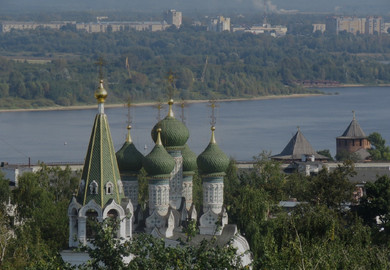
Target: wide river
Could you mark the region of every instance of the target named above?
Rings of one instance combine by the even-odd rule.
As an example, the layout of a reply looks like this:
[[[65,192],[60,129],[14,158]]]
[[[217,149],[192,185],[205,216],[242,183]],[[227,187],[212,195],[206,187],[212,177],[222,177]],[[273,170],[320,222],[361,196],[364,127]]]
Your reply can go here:
[[[299,126],[302,132],[316,150],[328,149],[335,155],[335,138],[343,133],[352,119],[352,111],[356,111],[356,117],[367,136],[376,130],[390,143],[390,87],[353,87],[351,88],[330,88],[321,90],[331,95],[297,98],[220,102],[216,112],[217,119],[216,128],[216,141],[226,154],[238,160],[249,161],[263,150],[272,151],[273,155],[280,153],[294,134]],[[12,163],[27,163],[30,156],[32,164],[42,161],[47,163],[56,162],[82,162],[85,156],[94,118],[97,109],[89,110],[10,112],[0,112],[0,161]],[[210,140],[210,120],[211,110],[206,103],[194,103],[187,106],[184,112],[185,120],[190,132],[189,146],[197,154],[202,152]],[[147,154],[154,146],[150,133],[157,120],[157,108],[150,106],[132,107],[132,138],[137,147],[142,153]],[[126,134],[127,108],[106,108],[115,148],[118,150],[124,142]],[[179,107],[175,107],[175,117],[180,119],[181,111]],[[167,106],[160,112],[163,117],[167,114]]]

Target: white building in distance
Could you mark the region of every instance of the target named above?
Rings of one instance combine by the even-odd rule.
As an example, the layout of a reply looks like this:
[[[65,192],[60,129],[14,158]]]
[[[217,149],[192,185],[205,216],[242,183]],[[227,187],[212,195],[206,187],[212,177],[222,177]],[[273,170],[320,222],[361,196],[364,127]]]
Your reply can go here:
[[[208,30],[211,31],[218,32],[229,31],[229,33],[231,29],[230,24],[230,18],[226,18],[222,16],[218,16],[217,18],[212,18],[209,23]]]

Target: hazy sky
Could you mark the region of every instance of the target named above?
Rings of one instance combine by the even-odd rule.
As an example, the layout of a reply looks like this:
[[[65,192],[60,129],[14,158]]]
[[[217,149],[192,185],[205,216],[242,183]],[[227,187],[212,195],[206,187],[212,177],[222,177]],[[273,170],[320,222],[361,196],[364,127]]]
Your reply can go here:
[[[336,12],[341,14],[346,13],[352,14],[359,13],[390,15],[390,0],[274,0],[270,1],[266,0],[0,0],[0,13],[11,12],[45,11],[94,10],[109,9],[113,10],[146,11],[159,11],[171,8],[184,11],[196,10],[197,11],[208,11],[212,12],[219,11],[236,11],[240,12],[251,11],[260,11],[266,6],[271,10],[277,12],[285,10],[298,10],[304,12]]]

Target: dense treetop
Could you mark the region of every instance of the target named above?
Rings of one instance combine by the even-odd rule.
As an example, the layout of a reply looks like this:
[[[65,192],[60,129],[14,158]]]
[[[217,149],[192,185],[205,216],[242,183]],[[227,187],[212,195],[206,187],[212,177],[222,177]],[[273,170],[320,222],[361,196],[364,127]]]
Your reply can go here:
[[[289,35],[277,39],[267,35],[255,35],[247,33],[221,33],[207,32],[202,28],[185,25],[179,30],[173,28],[163,32],[140,32],[132,31],[88,34],[66,27],[60,31],[41,29],[33,31],[14,31],[0,34],[0,65],[0,106],[13,106],[16,101],[19,106],[69,105],[86,103],[91,101],[90,97],[97,84],[97,68],[95,63],[100,55],[105,59],[105,78],[110,94],[109,102],[121,102],[130,96],[137,101],[162,99],[166,91],[165,78],[171,69],[176,75],[177,96],[185,99],[247,97],[274,94],[286,94],[307,92],[297,82],[305,80],[322,80],[356,84],[373,84],[388,83],[390,79],[390,66],[380,62],[376,59],[384,60],[390,53],[390,37],[386,35],[380,36],[352,35],[344,33],[337,36],[333,35],[308,34],[306,28],[293,27]],[[40,59],[39,64],[24,61],[17,62],[10,59]]]

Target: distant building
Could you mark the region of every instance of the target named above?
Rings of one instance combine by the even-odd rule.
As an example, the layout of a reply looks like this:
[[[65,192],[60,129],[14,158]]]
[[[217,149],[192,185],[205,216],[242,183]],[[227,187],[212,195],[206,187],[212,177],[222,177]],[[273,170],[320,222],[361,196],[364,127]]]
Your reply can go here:
[[[370,156],[367,150],[371,148],[371,145],[367,137],[362,129],[356,120],[354,112],[353,115],[353,119],[347,128],[342,135],[336,138],[336,149],[337,155],[341,155],[346,153],[351,154],[356,154],[359,159],[363,160]]]
[[[368,34],[372,35],[375,34],[380,35],[383,31],[384,26],[383,23],[382,17],[377,17],[371,16],[366,18],[365,29],[365,33]]]
[[[258,25],[254,25],[250,27],[244,27],[238,26],[240,27],[234,27],[232,31],[235,32],[245,32],[255,34],[261,34],[265,33],[275,37],[284,36],[286,35],[287,31],[287,27],[285,26],[279,25],[273,26],[270,24],[264,23],[266,24]]]
[[[229,31],[229,33],[231,29],[230,22],[230,18],[226,18],[222,16],[218,16],[217,18],[214,18],[210,20],[208,30],[211,31],[218,32]]]
[[[137,31],[153,31],[151,32],[159,31],[163,31],[170,26],[165,21],[161,22],[154,21],[146,22],[139,22],[135,21],[133,22],[110,22],[88,23],[80,23],[76,24],[76,29],[80,31],[84,31],[88,33],[105,32],[114,32],[134,30]]]
[[[0,32],[4,33],[9,32],[14,29],[17,30],[35,30],[39,28],[46,28],[50,29],[59,30],[63,27],[70,24],[76,24],[76,22],[72,21],[53,22],[49,23],[26,22],[17,22],[11,21],[7,22],[3,21],[5,22],[0,22]]]
[[[43,167],[39,164],[31,165],[25,165],[19,164],[21,165],[2,163],[0,169],[1,171],[4,175],[6,179],[9,179],[10,183],[11,186],[15,186],[17,187],[19,183],[19,177],[20,177],[25,173],[35,173],[41,170],[42,168]],[[62,169],[67,169],[65,168],[69,167],[71,171],[75,173],[83,168],[81,164],[71,163],[63,164],[65,163],[49,163],[44,165],[51,167],[58,167]]]
[[[383,22],[382,17],[378,17],[370,16],[366,18],[362,18],[346,16],[339,16],[335,17],[331,17],[327,18],[326,24],[326,28],[329,32],[338,34],[343,31],[354,34],[370,34],[368,35],[376,34],[380,34],[383,32],[384,26]]]
[[[97,22],[83,23],[70,22],[66,21],[62,22],[40,23],[32,22],[0,22],[0,32],[6,33],[12,30],[35,30],[39,28],[44,28],[56,30],[60,30],[61,28],[69,25],[74,26],[76,30],[80,31],[84,31],[88,33],[129,31],[131,30],[140,31],[163,31],[172,25],[164,21],[149,21],[145,22],[143,21],[105,22],[98,20]],[[181,23],[181,11],[179,16],[176,11],[175,19],[173,19],[173,23],[178,27]]]
[[[182,23],[182,12],[177,11],[173,9],[171,9],[165,13],[165,19],[167,23],[171,25],[175,25],[179,29]]]
[[[326,30],[326,24],[312,24],[313,26],[313,33],[318,32],[316,31],[321,31],[319,32],[324,33]]]
[[[390,23],[383,23],[383,29],[382,33],[384,33],[388,34],[390,32],[388,32],[390,28]]]

